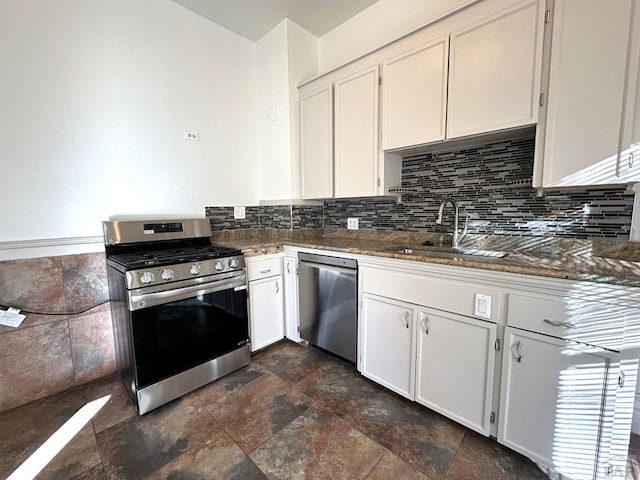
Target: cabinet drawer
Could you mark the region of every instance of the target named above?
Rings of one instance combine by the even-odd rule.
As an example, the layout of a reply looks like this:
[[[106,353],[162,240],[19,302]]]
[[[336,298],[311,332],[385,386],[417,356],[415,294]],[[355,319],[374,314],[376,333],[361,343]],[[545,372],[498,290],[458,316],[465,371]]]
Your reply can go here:
[[[587,343],[619,351],[622,345],[623,329],[626,315],[626,307],[596,302],[591,302],[578,298],[557,299],[540,297],[534,297],[517,294],[510,294],[508,301],[507,324],[511,326],[564,339]]]
[[[250,258],[247,261],[247,273],[248,281],[256,280],[282,274],[282,259],[279,255],[278,257],[260,258],[254,260]]]
[[[363,267],[360,271],[363,292],[369,293],[402,301],[472,317],[476,317],[494,322],[498,322],[500,292],[476,285],[444,280],[440,278],[385,269]]]

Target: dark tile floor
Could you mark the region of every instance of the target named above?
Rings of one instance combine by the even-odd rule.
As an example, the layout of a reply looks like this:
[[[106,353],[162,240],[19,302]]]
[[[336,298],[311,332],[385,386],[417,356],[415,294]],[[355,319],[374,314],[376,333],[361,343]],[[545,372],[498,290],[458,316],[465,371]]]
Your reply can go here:
[[[250,365],[141,417],[136,414],[120,384],[112,379],[65,392],[0,414],[0,478],[5,478],[85,402],[110,394],[110,401],[37,478],[45,479],[141,479],[146,478],[180,480],[237,479],[366,479],[371,480],[546,479],[545,475],[527,459],[427,409],[387,391],[360,376],[354,368],[320,352],[283,341],[255,355]]]

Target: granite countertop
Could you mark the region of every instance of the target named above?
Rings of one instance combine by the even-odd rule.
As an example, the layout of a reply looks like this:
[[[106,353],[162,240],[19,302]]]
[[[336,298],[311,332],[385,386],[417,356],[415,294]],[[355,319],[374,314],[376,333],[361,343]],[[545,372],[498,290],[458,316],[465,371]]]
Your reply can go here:
[[[427,253],[401,253],[393,250],[403,246],[419,247],[424,241],[436,246],[450,245],[450,235],[437,233],[425,233],[331,230],[288,231],[286,235],[264,230],[216,232],[212,240],[241,249],[246,256],[281,252],[284,245],[358,254],[417,261],[547,277],[640,287],[640,243],[622,241],[561,239],[553,237],[539,237],[492,235],[470,235],[463,243],[464,247],[505,252],[509,254],[503,258],[487,257],[463,257],[447,258],[431,256]]]

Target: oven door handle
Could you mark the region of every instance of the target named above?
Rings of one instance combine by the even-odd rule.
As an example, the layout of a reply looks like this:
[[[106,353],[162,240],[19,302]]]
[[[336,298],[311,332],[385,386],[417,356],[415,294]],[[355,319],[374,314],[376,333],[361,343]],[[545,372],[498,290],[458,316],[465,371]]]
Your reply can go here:
[[[243,275],[207,283],[158,292],[138,294],[128,293],[129,309],[132,311],[175,301],[182,300],[196,296],[230,289],[246,289],[246,275]]]

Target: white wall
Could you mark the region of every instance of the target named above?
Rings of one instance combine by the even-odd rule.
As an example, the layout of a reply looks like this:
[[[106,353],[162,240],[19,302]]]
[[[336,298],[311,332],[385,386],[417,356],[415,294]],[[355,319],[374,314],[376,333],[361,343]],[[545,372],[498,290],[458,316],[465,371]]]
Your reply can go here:
[[[293,127],[290,142],[293,161],[291,170],[293,183],[292,188],[292,198],[299,198],[300,194],[299,173],[299,128],[298,91],[297,87],[300,83],[317,75],[318,71],[318,39],[310,33],[295,23],[288,20],[288,52],[289,74],[289,90],[290,120]]]
[[[260,138],[260,200],[274,200],[291,198],[291,156],[289,145],[291,130],[289,114],[288,64],[287,43],[287,20],[285,19],[257,42],[257,65],[258,115]]]
[[[318,42],[319,72],[323,73],[333,69],[386,44],[406,34],[456,11],[479,0],[454,0],[438,1],[412,0],[380,0],[360,13],[320,38]]]
[[[297,138],[297,84],[317,74],[317,38],[287,18],[281,23],[257,42],[258,113],[260,136],[260,186],[260,200],[290,200],[299,196]],[[277,112],[277,118],[269,116]]]
[[[0,4],[0,57],[3,63],[0,78],[0,242],[101,235],[101,221],[111,216],[144,214],[203,215],[205,205],[257,204],[259,192],[255,44],[168,0],[3,0]],[[185,141],[184,129],[199,130],[200,142]]]

